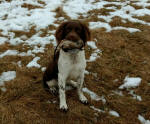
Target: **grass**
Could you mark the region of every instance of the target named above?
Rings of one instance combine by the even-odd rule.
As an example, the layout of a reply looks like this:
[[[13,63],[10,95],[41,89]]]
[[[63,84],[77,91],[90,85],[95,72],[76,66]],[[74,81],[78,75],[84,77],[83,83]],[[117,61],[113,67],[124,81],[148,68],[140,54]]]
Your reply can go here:
[[[38,8],[42,8],[42,7],[35,5],[33,5],[25,3],[20,7],[27,8],[29,10]]]
[[[150,27],[146,25],[143,25],[127,21],[127,23],[122,23],[120,17],[115,17],[110,23],[111,27],[120,26],[138,28],[143,31],[130,34],[130,33],[124,30],[118,30],[110,32],[105,32],[104,29],[99,29],[91,30],[92,36],[92,40],[97,39],[96,46],[102,50],[102,55],[96,61],[91,63],[87,63],[87,70],[91,73],[85,76],[85,86],[91,90],[95,92],[100,96],[104,96],[107,102],[104,104],[100,101],[95,101],[91,100],[89,96],[85,94],[89,100],[89,105],[84,105],[79,102],[78,97],[75,91],[67,91],[67,102],[69,106],[69,111],[65,113],[60,112],[59,107],[59,103],[58,96],[54,96],[44,91],[42,84],[42,77],[43,73],[40,69],[34,68],[29,69],[25,66],[34,58],[30,56],[25,57],[15,56],[7,56],[0,59],[0,74],[5,71],[16,70],[17,76],[15,80],[6,82],[5,86],[7,90],[7,92],[0,91],[0,123],[3,124],[47,124],[57,123],[80,124],[95,124],[93,123],[102,124],[140,124],[138,118],[138,114],[139,114],[150,120],[150,75],[150,62],[149,64],[150,58],[149,54],[150,52],[150,34],[149,36]],[[129,95],[127,90],[123,90],[123,96],[117,95],[112,92],[118,90],[118,88],[122,83],[124,79],[127,75],[135,77],[141,77],[142,81],[141,85],[135,89],[135,93],[143,98],[141,102],[135,99],[130,95]],[[47,66],[49,61],[52,59],[51,56],[53,53],[53,46],[50,44],[46,46],[45,53],[35,54],[42,58],[37,62],[43,67]],[[13,46],[7,43],[7,44],[0,45],[0,53],[5,51],[8,49],[15,49],[21,52],[25,52],[33,48],[27,45],[25,46],[21,44],[16,46]],[[86,23],[93,21],[98,21],[97,16],[99,12],[104,15],[108,14],[110,10],[104,9],[90,11],[89,14],[93,13],[94,14],[85,20]],[[29,32],[11,31],[15,33],[15,37],[19,37],[25,35],[29,38],[36,34],[36,27],[32,27]],[[50,26],[47,28],[41,30],[41,37],[45,37],[47,35],[51,35],[47,32],[57,28],[54,26]],[[70,19],[63,11],[61,8],[56,9],[58,19],[61,15],[66,19]],[[113,110],[117,111],[120,115],[120,117],[115,117],[109,114],[109,110]],[[105,111],[105,113],[101,113],[97,112],[90,108],[90,106],[94,106],[101,109]],[[93,51],[86,46],[86,58],[90,58],[89,57]],[[15,63],[22,60],[22,67],[18,67]],[[32,7],[29,5],[23,5],[29,9],[34,9],[38,6]],[[149,17],[145,16],[140,18],[143,20],[148,20],[149,22]],[[61,21],[56,21],[57,25],[61,23]],[[108,5],[105,7],[113,6],[115,5]],[[134,8],[138,9],[137,7]],[[84,18],[80,17],[82,19]]]

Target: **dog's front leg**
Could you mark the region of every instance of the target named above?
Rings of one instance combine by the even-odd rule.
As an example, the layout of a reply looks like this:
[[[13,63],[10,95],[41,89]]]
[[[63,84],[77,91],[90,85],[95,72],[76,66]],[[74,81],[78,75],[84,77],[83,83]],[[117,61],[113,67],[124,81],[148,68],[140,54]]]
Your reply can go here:
[[[87,104],[88,102],[87,98],[85,97],[82,90],[84,79],[84,72],[81,72],[83,73],[79,76],[78,81],[78,85],[77,90],[79,97],[79,99],[82,103]]]
[[[64,111],[67,111],[68,109],[66,102],[66,96],[65,91],[66,83],[66,79],[63,75],[59,73],[58,76],[58,81],[59,95],[60,105],[60,109]]]

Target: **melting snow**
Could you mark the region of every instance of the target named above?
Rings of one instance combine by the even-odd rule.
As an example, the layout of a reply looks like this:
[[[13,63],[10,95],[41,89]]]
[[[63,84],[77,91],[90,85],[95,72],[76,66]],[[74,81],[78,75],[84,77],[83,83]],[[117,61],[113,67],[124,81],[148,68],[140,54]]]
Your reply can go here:
[[[123,30],[121,29],[129,31],[131,33],[138,32],[142,32],[138,29],[134,28],[132,28],[120,27],[122,26],[118,27],[115,27],[111,29],[114,30]]]
[[[11,30],[24,31],[28,31],[32,26],[36,25],[36,29],[38,30],[46,27],[51,24],[53,24],[55,20],[56,20],[54,16],[57,15],[53,12],[52,11],[54,10],[62,3],[58,0],[54,1],[50,0],[44,1],[46,2],[46,6],[41,5],[43,4],[39,4],[35,1],[33,0],[29,0],[25,1],[23,0],[17,1],[19,0],[13,0],[13,1],[9,3],[7,2],[2,2],[0,5],[0,10],[1,12],[0,17],[4,18],[7,14],[7,19],[0,20],[0,24],[3,24],[1,25],[0,26],[3,30],[4,28],[4,32],[7,32]],[[33,9],[29,10],[20,6],[24,4],[25,3],[35,5],[37,5],[44,8]]]
[[[111,110],[110,112],[109,110],[109,114],[115,116],[116,117],[120,117],[119,113],[115,111]]]
[[[40,68],[41,66],[36,62],[41,59],[39,58],[41,57],[35,57],[32,61],[28,63],[27,67],[29,68],[34,67]]]
[[[110,25],[106,23],[102,22],[89,22],[89,27],[92,29],[101,28],[105,28],[107,32],[110,32],[112,29]]]
[[[0,37],[0,45],[5,43],[8,39],[4,37]]]
[[[16,50],[8,50],[4,52],[5,53],[0,54],[0,58],[3,58],[4,56],[13,55],[13,56],[18,54],[18,51]]]
[[[57,20],[65,20],[65,18],[63,17],[56,18],[56,11],[55,13],[56,8],[61,7],[66,14],[73,19],[78,19],[81,15],[86,18],[92,16],[92,14],[87,13],[91,10],[104,8],[108,9],[112,9],[115,11],[108,12],[108,15],[103,16],[105,15],[98,14],[97,17],[105,20],[105,22],[98,21],[96,22],[89,22],[89,26],[91,29],[100,28],[105,28],[107,32],[109,32],[113,30],[118,30],[122,29],[131,32],[129,33],[140,32],[140,30],[132,27],[123,27],[119,26],[115,27],[111,27],[109,24],[112,20],[114,17],[118,17],[122,18],[122,22],[126,22],[126,20],[130,20],[128,21],[146,25],[150,25],[150,23],[148,22],[143,21],[136,18],[133,16],[139,16],[150,15],[150,10],[145,7],[150,6],[150,3],[145,0],[141,1],[137,1],[132,4],[143,7],[140,9],[136,9],[130,5],[130,1],[124,1],[120,2],[120,1],[115,2],[105,1],[99,1],[95,2],[95,0],[70,0],[66,1],[56,0],[44,0],[45,4],[42,4],[34,0],[25,0],[27,1],[22,0],[18,1],[19,0],[15,0],[8,2],[4,0],[3,0],[0,5],[0,26],[1,34],[5,36],[4,37],[0,36],[0,45],[5,43],[9,43],[13,45],[21,44],[22,43],[33,47],[33,50],[30,50],[30,55],[32,55],[36,53],[43,53],[46,45],[52,43],[55,47],[56,45],[56,40],[53,34],[54,34],[55,30],[52,30],[47,33],[51,33],[50,34],[44,37],[40,36],[42,32],[40,30],[48,28],[48,26],[52,25],[56,27],[59,26],[54,22]],[[95,50],[87,61],[92,62],[96,60],[99,56],[100,51],[96,46],[94,42],[88,42],[88,44],[91,48]],[[15,33],[12,31],[18,31],[29,32],[32,27],[34,27],[37,32],[36,34],[29,38],[25,35],[23,35],[19,37],[15,37]],[[0,55],[1,58],[6,55],[15,55],[17,54],[24,55],[27,53],[18,53],[18,51],[13,50],[15,51],[8,51],[5,53]],[[39,8],[31,9],[25,8],[21,6],[24,4],[29,4],[39,6]],[[106,7],[104,6],[108,4],[111,4],[115,6],[110,7]],[[119,9],[114,5],[120,6],[120,9]]]
[[[129,20],[130,22],[143,24],[146,25],[150,25],[150,23],[148,22],[143,21],[133,17],[135,16],[139,16],[150,15],[150,10],[146,8],[144,8],[150,4],[146,2],[148,1],[137,1],[137,3],[135,2],[134,4],[139,4],[137,5],[142,6],[142,9],[137,9],[137,10],[133,7],[129,5],[130,1],[120,2],[121,1],[115,2],[107,2],[99,1],[101,2],[97,2],[99,3],[103,6],[100,7],[102,8],[105,6],[103,5],[112,4],[121,6],[120,9],[113,8],[114,12],[108,12],[110,13],[106,16],[101,15],[97,15],[99,16],[97,17],[105,20],[105,22],[100,22],[102,21],[96,22],[89,22],[90,27],[91,29],[100,28],[105,28],[107,32],[109,32],[113,30],[123,29],[129,31],[131,33],[135,32],[139,32],[140,30],[135,28],[127,27],[129,28],[125,27],[112,27],[109,25],[109,21],[110,23],[114,17],[118,17],[122,18],[122,21],[125,22],[127,21],[125,20]]]
[[[14,71],[9,71],[7,72],[3,72],[0,76],[0,86],[4,86],[5,81],[9,81],[15,79],[16,77],[16,72]],[[3,87],[0,89],[5,92],[7,90],[5,89],[7,88]]]
[[[137,99],[138,101],[142,101],[142,100],[141,96],[135,94],[134,90],[132,90],[128,93],[131,94],[133,97],[133,99]]]
[[[96,59],[100,57],[99,54],[103,53],[100,51],[102,50],[96,49],[91,55],[89,59],[88,58],[87,62],[92,62],[96,60]]]
[[[15,55],[24,56],[34,56],[34,53],[33,55],[31,50],[27,51],[27,53],[23,52],[19,53],[19,51],[15,50],[8,50],[4,52],[5,53],[0,54],[0,58],[2,58],[6,56],[17,56]]]
[[[126,89],[130,88],[134,88],[140,85],[142,79],[138,77],[137,78],[126,76],[124,80],[124,84],[123,84],[118,88],[121,89],[128,88]]]
[[[99,1],[95,2],[95,0],[81,0],[70,0],[66,1],[56,0],[55,1],[51,0],[44,0],[45,4],[41,4],[34,0],[25,0],[27,1],[22,0],[18,1],[19,0],[14,0],[10,2],[5,2],[7,1],[3,0],[0,5],[0,28],[2,31],[1,33],[5,36],[10,38],[10,40],[4,37],[0,39],[0,44],[2,44],[6,42],[8,42],[14,45],[19,43],[23,43],[26,41],[23,41],[21,37],[19,38],[15,38],[15,34],[11,31],[21,31],[28,32],[31,28],[31,27],[35,26],[36,30],[39,31],[46,28],[50,25],[53,25],[57,27],[58,25],[54,23],[57,20],[55,11],[54,10],[59,7],[61,7],[64,11],[69,16],[73,19],[77,19],[81,15],[85,17],[85,18],[92,15],[88,15],[88,11],[95,9],[99,9],[104,8],[108,9],[112,9],[115,11],[109,13],[107,16],[104,16],[99,14],[97,18],[101,18],[105,20],[105,22],[97,21],[99,22],[90,22],[90,28],[94,29],[95,28],[99,28],[104,27],[108,31],[122,29],[128,30],[130,32],[134,32],[139,31],[141,30],[130,27],[126,28],[127,27],[113,27],[113,28],[108,24],[113,20],[111,19],[117,16],[117,17],[121,17],[123,21],[128,20],[132,22],[135,22],[143,24],[150,25],[150,23],[134,18],[134,16],[139,16],[150,15],[150,10],[146,8],[150,3],[147,3],[147,1],[137,1],[132,4],[134,4],[143,7],[140,9],[136,9],[130,5],[130,1],[119,2]],[[29,4],[38,6],[41,8],[36,8],[30,10],[21,6],[26,3],[27,4]],[[109,7],[105,7],[103,6],[109,4],[113,4],[121,7],[118,10],[116,6]],[[47,38],[47,42],[50,43],[49,40],[49,36],[45,37],[40,37],[40,40],[45,41],[46,39],[44,38]],[[39,35],[38,37],[36,33],[35,36],[37,41],[39,41]],[[62,17],[61,17],[57,19],[59,20],[63,20],[66,18]],[[30,45],[30,43],[35,43],[34,41],[32,42],[29,40],[28,44]],[[41,45],[46,43],[44,42],[40,42]],[[31,40],[35,39],[33,36]]]
[[[82,91],[90,95],[91,99],[94,100],[98,101],[101,100],[99,96],[95,93],[91,91],[87,88],[83,88],[82,90],[84,90]]]
[[[77,19],[80,15],[81,13],[84,17],[84,13],[86,16],[86,13],[90,10],[92,10],[94,6],[93,7],[92,2],[94,2],[94,0],[86,1],[88,0],[71,0],[69,1],[68,1],[64,4],[63,9],[67,14],[67,15],[73,19]]]
[[[62,2],[63,1],[58,0],[52,1],[54,0],[47,0],[43,1],[47,4],[41,4],[34,0],[25,0],[27,1],[22,0],[18,1],[19,0],[15,0],[8,2],[7,2],[4,0],[0,4],[0,30],[2,30],[1,34],[5,36],[6,37],[0,37],[0,44],[3,44],[7,42],[11,44],[11,45],[15,45],[23,43],[28,45],[31,46],[35,46],[33,50],[30,52],[35,53],[44,52],[44,48],[46,44],[50,44],[51,43],[55,45],[56,45],[56,42],[54,36],[51,35],[43,37],[40,37],[40,30],[43,29],[47,28],[50,25],[58,26],[53,22],[56,21],[55,15],[57,14],[53,11],[59,6],[61,6]],[[13,31],[18,31],[29,32],[29,30],[34,26],[37,32],[35,35],[34,35],[29,39],[24,35],[20,37],[15,37],[15,33],[14,35]],[[26,4],[36,5],[42,8],[39,8],[28,10],[28,8],[25,8],[21,6],[25,3]],[[17,51],[7,51],[10,52],[6,54],[12,55],[17,54]],[[40,45],[41,46],[40,48],[36,47]],[[7,37],[9,37],[8,38],[4,38]]]
[[[42,71],[44,72],[46,69],[46,67],[42,67],[41,70]]]
[[[86,61],[88,62],[92,62],[96,60],[96,59],[100,57],[99,54],[103,52],[99,49],[97,47],[94,41],[89,41],[88,43],[87,41],[87,45],[93,49],[94,49],[94,51],[91,55],[90,58]]]
[[[87,88],[83,88],[82,90],[84,90],[82,91],[90,95],[91,99],[97,101],[101,100],[103,103],[106,103],[106,101],[103,95],[102,97],[99,96],[95,93],[91,91]]]
[[[143,124],[150,124],[150,120],[146,120],[143,116],[139,115],[138,116],[139,121]]]
[[[97,49],[97,47],[94,41],[89,41],[91,42],[87,42],[87,45],[91,47],[93,49]]]
[[[21,61],[18,61],[17,64],[20,68],[21,66],[22,68]]]
[[[106,112],[93,106],[91,106],[89,107],[98,112],[101,112],[103,113]]]

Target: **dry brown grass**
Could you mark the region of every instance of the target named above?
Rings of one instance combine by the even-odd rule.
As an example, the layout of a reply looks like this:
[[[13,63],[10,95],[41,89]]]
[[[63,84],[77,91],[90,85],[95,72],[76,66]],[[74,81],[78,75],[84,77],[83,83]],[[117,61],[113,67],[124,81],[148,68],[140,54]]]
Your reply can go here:
[[[111,4],[107,4],[103,6],[106,7],[116,7],[117,9],[121,9],[121,6],[119,5]]]
[[[145,25],[137,24],[127,21],[127,23],[122,23],[121,18],[115,17],[110,24],[112,27],[116,26],[133,27],[137,28],[141,30],[141,32],[134,33],[130,34],[129,32],[122,30],[113,31],[109,33],[105,33],[104,29],[91,30],[93,39],[97,39],[96,45],[103,51],[103,53],[100,58],[95,61],[91,63],[87,63],[87,70],[91,73],[85,77],[85,86],[91,90],[95,92],[100,96],[105,95],[106,103],[104,104],[100,101],[95,101],[91,100],[89,96],[85,94],[89,100],[89,105],[83,105],[78,101],[78,97],[75,91],[67,91],[67,102],[69,106],[69,111],[65,113],[60,112],[59,105],[58,96],[54,96],[44,91],[42,84],[42,77],[43,73],[41,69],[33,68],[27,68],[26,65],[34,58],[31,56],[24,57],[16,56],[6,56],[0,59],[0,74],[5,71],[15,70],[17,74],[16,80],[6,82],[5,86],[8,92],[2,92],[0,89],[0,124],[53,124],[57,123],[66,124],[134,124],[141,124],[137,118],[139,114],[150,120],[150,73],[150,54],[150,27]],[[126,75],[130,74],[129,76],[140,77],[142,78],[142,82],[140,86],[135,89],[135,93],[142,97],[142,101],[138,101],[132,98],[132,96],[128,94],[128,91],[124,90],[123,91],[124,96],[120,96],[112,93],[113,91],[117,90],[122,83]],[[49,61],[52,59],[51,56],[53,53],[53,47],[51,44],[46,46],[45,53],[35,54],[42,58],[37,62],[43,67],[47,66]],[[9,44],[0,45],[0,53],[5,51],[11,49],[17,50],[21,52],[25,52],[33,48],[27,45],[25,46],[21,44],[16,46],[13,46]],[[106,15],[110,12],[107,10],[96,10],[89,12],[89,14],[93,13],[93,15],[86,19],[85,22],[96,21],[100,21],[96,16],[100,13]],[[26,35],[28,39],[36,33],[36,27],[32,27],[29,32],[13,31],[16,37],[21,37],[19,36]],[[56,26],[49,26],[48,28],[40,30],[42,31],[41,37],[46,37],[44,36],[49,35],[48,31],[56,29]],[[56,17],[63,17],[66,19],[70,19],[63,11],[61,8],[56,9],[57,14]],[[108,114],[109,110],[113,110],[117,111],[120,115],[120,117],[115,117]],[[105,111],[105,113],[99,113],[90,108],[91,105],[101,109]],[[86,58],[89,58],[93,50],[87,47],[86,48]],[[22,67],[18,67],[17,62],[22,61]],[[142,20],[149,20],[149,17],[142,17]],[[56,21],[57,24],[59,24],[63,21]],[[27,6],[29,9],[35,9],[31,7]],[[115,79],[118,79],[118,81],[114,82]],[[113,0],[106,0],[109,1],[115,1]],[[112,4],[107,6],[113,6]],[[82,19],[84,17],[79,17]]]
[[[15,33],[15,37],[21,37],[23,35],[27,36],[29,38],[33,36],[35,33],[36,35],[36,29],[35,31],[36,26],[32,26],[28,32],[15,30],[11,30],[11,32]]]
[[[150,16],[148,15],[144,15],[146,16],[135,16],[135,18],[148,22],[150,22]]]
[[[99,11],[99,15],[107,15],[105,16],[109,15],[109,12],[114,12],[116,10],[111,9],[101,8]]]
[[[148,9],[150,9],[150,6],[145,7]]]
[[[149,26],[140,24],[141,23],[133,23],[128,20],[124,20],[126,21],[126,23],[122,22],[122,19],[121,18],[116,16],[117,17],[112,18],[112,20],[109,24],[113,27],[120,26],[124,27],[128,27],[140,29],[140,30],[145,32],[146,31],[147,33],[150,28]],[[134,17],[142,20],[143,20],[148,22],[149,18],[148,16],[143,16],[141,17]]]
[[[41,4],[45,5],[45,2],[41,0],[36,1]]]
[[[67,15],[63,10],[63,8],[59,7],[55,10],[56,14],[56,18],[63,17],[68,20],[72,19],[68,16]],[[56,21],[57,24],[59,24],[63,21]]]
[[[42,7],[35,5],[33,5],[25,3],[20,7],[27,8],[29,10],[38,8],[42,8]]]
[[[142,6],[138,6],[132,3],[128,4],[133,7],[137,10],[138,9],[142,9],[143,7]]]

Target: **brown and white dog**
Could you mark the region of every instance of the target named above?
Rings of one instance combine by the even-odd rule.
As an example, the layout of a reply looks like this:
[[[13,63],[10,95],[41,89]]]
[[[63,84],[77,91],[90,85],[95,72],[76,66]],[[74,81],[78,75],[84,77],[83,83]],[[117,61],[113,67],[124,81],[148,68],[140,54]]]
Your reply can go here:
[[[86,66],[85,52],[84,49],[85,46],[87,41],[90,40],[90,33],[89,29],[86,25],[81,22],[76,20],[71,20],[73,21],[67,21],[61,24],[56,31],[55,36],[56,36],[57,44],[58,44],[55,50],[54,57],[53,61],[50,63],[44,74],[43,79],[44,87],[49,89],[52,92],[56,91],[56,87],[58,87],[59,92],[60,108],[61,109],[65,111],[68,109],[66,102],[66,97],[65,93],[66,85],[69,84],[77,88],[77,92],[79,96],[79,100],[83,103],[87,103],[88,101],[86,97],[84,95],[82,91],[82,88],[84,80],[84,74]]]

